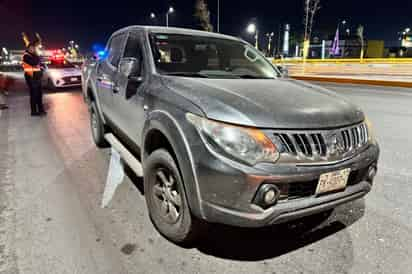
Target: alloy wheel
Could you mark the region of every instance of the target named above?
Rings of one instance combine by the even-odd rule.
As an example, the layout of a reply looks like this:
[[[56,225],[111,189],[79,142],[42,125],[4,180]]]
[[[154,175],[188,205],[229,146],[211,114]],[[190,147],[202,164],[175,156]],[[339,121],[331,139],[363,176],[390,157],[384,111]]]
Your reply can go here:
[[[153,187],[153,193],[155,202],[160,214],[165,221],[170,224],[174,224],[178,222],[182,212],[182,200],[181,195],[178,189],[178,185],[176,179],[172,173],[168,169],[164,168],[158,168],[156,172],[156,181]]]

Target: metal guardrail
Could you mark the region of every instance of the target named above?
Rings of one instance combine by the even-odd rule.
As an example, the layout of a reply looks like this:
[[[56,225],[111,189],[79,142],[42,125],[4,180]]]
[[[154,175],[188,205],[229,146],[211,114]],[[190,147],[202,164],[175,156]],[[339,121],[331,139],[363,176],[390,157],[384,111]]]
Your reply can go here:
[[[20,65],[2,65],[4,64],[0,65],[0,72],[13,72],[22,71],[22,66]]]
[[[302,59],[272,59],[272,62],[277,64],[288,63],[296,63],[298,64],[306,62],[306,63],[322,63],[345,64],[351,63],[364,64],[412,64],[412,58],[366,58],[362,59],[356,58],[343,58],[341,59],[306,59],[306,61]]]

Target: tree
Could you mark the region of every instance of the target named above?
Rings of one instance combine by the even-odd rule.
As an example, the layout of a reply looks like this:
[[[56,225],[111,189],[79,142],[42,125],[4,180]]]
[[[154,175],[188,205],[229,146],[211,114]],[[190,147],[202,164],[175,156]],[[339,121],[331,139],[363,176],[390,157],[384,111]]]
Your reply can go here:
[[[311,35],[312,35],[312,31],[314,20],[315,15],[320,8],[320,0],[305,0],[304,9],[304,24],[305,28],[304,35],[304,48],[303,52],[304,58],[305,60],[307,56],[309,51]]]
[[[362,25],[358,25],[360,26],[357,29],[357,35],[359,39],[361,44],[361,48],[360,59],[363,60],[364,54],[364,27]]]
[[[208,8],[207,4],[205,0],[197,0],[195,7],[195,12],[194,16],[198,19],[199,23],[203,30],[211,32],[213,31],[213,26],[210,22],[210,12]]]
[[[305,13],[304,18],[305,32],[304,39],[310,41],[310,40],[312,33],[314,18],[317,12],[320,8],[320,0],[305,0],[305,4],[304,9]]]

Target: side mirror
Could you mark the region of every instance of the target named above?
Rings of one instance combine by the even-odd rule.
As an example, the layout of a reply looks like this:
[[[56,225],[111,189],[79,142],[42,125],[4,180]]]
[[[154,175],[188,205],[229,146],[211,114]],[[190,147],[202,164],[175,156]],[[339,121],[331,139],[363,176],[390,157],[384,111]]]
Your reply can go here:
[[[289,75],[289,73],[287,68],[288,67],[279,65],[275,67],[277,67],[277,68],[280,72],[283,77],[287,78]]]
[[[126,77],[130,79],[136,79],[140,78],[141,74],[141,62],[137,59],[135,58],[129,57],[127,58],[123,58],[120,60],[119,67],[119,72]]]

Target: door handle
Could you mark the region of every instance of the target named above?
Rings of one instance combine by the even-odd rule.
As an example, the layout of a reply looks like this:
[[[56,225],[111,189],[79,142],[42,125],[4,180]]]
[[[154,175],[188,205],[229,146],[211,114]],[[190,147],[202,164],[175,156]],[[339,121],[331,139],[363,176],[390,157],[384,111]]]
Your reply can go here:
[[[101,82],[102,81],[110,81],[110,77],[109,79],[108,75],[104,74],[101,75],[103,76],[100,76],[96,79]]]

